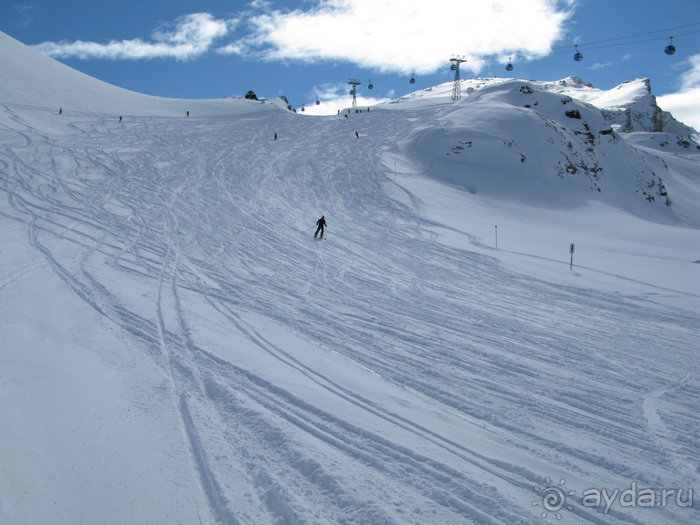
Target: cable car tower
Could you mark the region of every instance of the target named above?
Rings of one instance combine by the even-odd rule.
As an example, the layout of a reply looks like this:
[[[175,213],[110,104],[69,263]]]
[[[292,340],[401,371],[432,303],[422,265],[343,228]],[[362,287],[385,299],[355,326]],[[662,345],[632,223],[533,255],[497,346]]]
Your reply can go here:
[[[466,62],[466,59],[462,56],[455,56],[449,60],[453,63],[450,69],[454,70],[455,72],[452,91],[452,101],[455,102],[461,98],[460,66],[461,62]]]
[[[352,88],[349,93],[350,94],[352,95],[352,107],[355,108],[357,107],[356,94],[357,90],[357,86],[361,84],[360,80],[354,79],[350,79],[348,83],[348,84],[352,86]]]

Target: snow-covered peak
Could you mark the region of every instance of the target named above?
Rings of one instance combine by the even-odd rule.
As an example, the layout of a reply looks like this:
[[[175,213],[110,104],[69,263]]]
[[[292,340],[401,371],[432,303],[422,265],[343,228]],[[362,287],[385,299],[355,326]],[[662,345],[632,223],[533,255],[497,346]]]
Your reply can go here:
[[[598,89],[575,75],[557,81],[541,81],[505,78],[480,78],[462,79],[460,83],[461,95],[466,100],[462,103],[469,103],[468,97],[482,98],[488,94],[505,89],[519,90],[524,84],[534,93],[540,92],[559,95],[594,106],[600,110],[607,121],[621,132],[666,132],[679,135],[691,141],[695,130],[674,119],[670,113],[664,111],[657,105],[655,97],[652,93],[649,78],[641,78],[628,81],[608,90]],[[453,82],[447,82],[439,85],[416,91],[384,105],[392,109],[412,109],[451,102]]]
[[[592,91],[593,96],[588,100],[601,109],[619,109],[628,107],[641,102],[649,104],[654,100],[651,94],[650,82],[648,78],[638,78],[638,79],[627,81],[609,90],[605,91],[600,90]]]

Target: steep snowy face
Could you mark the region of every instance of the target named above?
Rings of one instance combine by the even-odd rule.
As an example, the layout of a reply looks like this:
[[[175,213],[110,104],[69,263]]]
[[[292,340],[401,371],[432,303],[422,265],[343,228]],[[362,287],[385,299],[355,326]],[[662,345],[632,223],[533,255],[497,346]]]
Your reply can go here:
[[[555,82],[541,82],[535,83],[542,89],[570,96],[581,101],[589,103],[601,109],[606,119],[616,126],[618,130],[626,133],[637,132],[665,132],[677,134],[690,139],[694,130],[688,126],[674,119],[670,113],[664,111],[657,105],[656,98],[652,93],[649,78],[643,78],[627,81],[609,90],[600,90],[576,77],[571,77]]]
[[[565,86],[514,80],[481,85],[456,104],[444,105],[440,111],[423,110],[420,124],[413,130],[405,145],[404,154],[414,158],[427,174],[465,188],[472,193],[485,193],[492,196],[549,207],[568,207],[582,204],[589,200],[601,200],[636,214],[647,215],[651,211],[660,218],[668,215],[669,193],[664,181],[669,177],[668,167],[652,164],[625,140],[625,135],[614,130],[607,113],[594,105],[570,97],[571,89],[556,89]],[[591,97],[593,93],[589,87],[577,83],[575,90]]]
[[[676,134],[690,139],[694,131],[691,127],[675,120],[669,112],[664,111],[657,105],[656,98],[652,93],[649,79],[645,78],[626,82],[606,92],[590,102],[603,110],[606,119],[618,126],[620,130],[627,133],[636,132],[664,132]]]

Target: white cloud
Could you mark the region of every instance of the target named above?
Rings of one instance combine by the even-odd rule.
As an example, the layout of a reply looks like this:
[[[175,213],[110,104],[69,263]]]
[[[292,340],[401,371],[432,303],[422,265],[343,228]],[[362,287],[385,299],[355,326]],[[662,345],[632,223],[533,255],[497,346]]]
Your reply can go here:
[[[238,42],[234,42],[222,47],[217,48],[216,52],[223,55],[233,55],[231,54],[241,55],[246,54],[247,47]]]
[[[681,90],[687,90],[696,88],[700,88],[700,54],[698,54],[690,57],[687,61],[691,68],[682,76],[682,83]]]
[[[478,74],[491,59],[502,61],[513,55],[528,59],[547,55],[555,42],[563,36],[566,22],[572,14],[577,0],[460,0],[340,0],[314,0],[302,4],[312,6],[305,10],[284,11],[276,9],[267,0],[253,0],[238,14],[239,20],[216,19],[210,13],[194,13],[178,18],[171,27],[153,32],[151,39],[113,40],[107,43],[80,41],[45,42],[35,47],[49,56],[63,58],[147,59],[165,57],[187,60],[200,56],[213,48],[215,40],[230,34],[237,28],[247,32],[244,36],[223,44],[214,50],[220,54],[233,54],[265,60],[331,61],[347,61],[382,73],[423,74],[435,72],[454,54],[465,55],[468,61],[461,66],[466,71]]]
[[[669,112],[678,120],[700,132],[700,87],[673,94],[657,97],[657,101],[660,107]]]
[[[477,73],[483,66],[485,56],[519,54],[527,58],[543,56],[549,53],[553,43],[563,35],[565,22],[571,14],[574,0],[496,0],[488,2],[481,0],[431,0],[324,0],[311,10],[286,12],[271,10],[250,18],[252,33],[231,47],[219,51],[240,54],[258,53],[268,60],[290,59],[299,60],[346,60],[381,72],[430,73],[442,66],[454,53],[467,55],[468,61],[461,68]]]
[[[152,35],[153,41],[147,42],[139,39],[111,41],[106,44],[80,41],[70,42],[47,42],[33,46],[40,51],[55,58],[75,57],[83,59],[92,58],[121,59],[149,59],[163,57],[181,60],[191,59],[207,52],[215,40],[228,34],[237,23],[233,20],[218,20],[208,13],[194,13],[178,18],[173,27],[155,31]]]
[[[45,42],[34,47],[51,57],[64,58],[146,59],[165,57],[187,60],[200,56],[213,48],[215,40],[230,34],[238,27],[248,33],[230,42],[226,42],[214,50],[220,54],[233,54],[265,60],[346,61],[383,73],[422,74],[435,72],[454,54],[465,55],[468,60],[461,68],[476,74],[494,57],[498,62],[515,55],[528,59],[547,55],[555,42],[563,36],[565,23],[572,14],[577,0],[460,0],[333,0],[314,0],[302,4],[311,8],[286,11],[275,9],[267,0],[252,0],[236,20],[215,19],[210,13],[194,13],[178,18],[171,27],[153,32],[151,39],[113,40],[107,43],[79,41]]]
[[[689,58],[688,63],[691,67],[681,78],[681,87],[679,92],[657,97],[657,101],[660,107],[667,111],[671,112],[676,119],[694,128],[695,130],[700,131],[700,53]]]

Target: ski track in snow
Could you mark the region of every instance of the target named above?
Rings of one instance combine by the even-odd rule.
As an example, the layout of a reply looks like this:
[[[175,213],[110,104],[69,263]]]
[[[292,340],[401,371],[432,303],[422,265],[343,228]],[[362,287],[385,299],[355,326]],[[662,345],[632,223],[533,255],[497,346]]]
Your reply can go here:
[[[571,473],[570,485],[626,488],[633,479],[646,486],[693,486],[697,478],[698,441],[694,422],[700,395],[691,334],[699,325],[690,313],[588,289],[560,286],[503,270],[492,257],[440,245],[420,213],[420,201],[388,173],[365,138],[391,149],[401,118],[420,119],[419,113],[375,112],[366,115],[359,140],[352,135],[357,120],[322,119],[312,129],[304,119],[285,118],[279,141],[269,140],[279,122],[253,116],[193,119],[131,118],[121,124],[95,114],[75,117],[69,134],[51,137],[37,133],[16,110],[5,107],[14,128],[1,130],[0,186],[5,196],[1,217],[25,225],[27,238],[43,258],[0,274],[0,289],[41,265],[48,265],[76,294],[135,340],[168,377],[196,473],[215,523],[530,523],[538,520],[534,489],[545,477]],[[263,318],[309,344],[310,351],[342,360],[432,409],[425,419],[411,417],[411,410],[376,398],[286,348],[280,338],[263,333],[253,320]],[[587,523],[691,523],[698,513],[670,508],[644,513],[618,508],[606,515],[576,504],[565,518]],[[208,323],[231,337],[231,346],[216,344],[204,333]],[[323,213],[329,220],[324,240],[313,240],[313,222]],[[250,354],[278,372],[247,362]],[[446,424],[430,428],[439,417]]]

